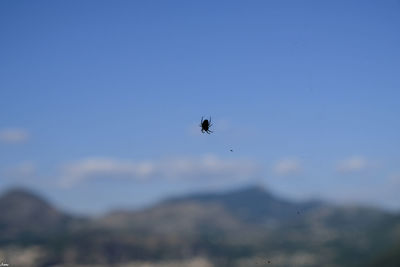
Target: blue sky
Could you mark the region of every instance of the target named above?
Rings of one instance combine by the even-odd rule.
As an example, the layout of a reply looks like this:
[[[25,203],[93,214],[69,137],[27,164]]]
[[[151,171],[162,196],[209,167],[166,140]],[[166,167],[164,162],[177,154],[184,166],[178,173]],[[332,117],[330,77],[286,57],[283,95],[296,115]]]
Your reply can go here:
[[[15,186],[24,186],[40,192],[63,208],[78,212],[102,212],[114,207],[136,207],[153,202],[170,195],[209,190],[223,190],[250,184],[260,184],[277,194],[295,199],[322,198],[341,203],[358,202],[390,208],[400,209],[400,126],[399,122],[400,106],[400,1],[34,1],[0,1],[0,191]],[[202,135],[198,127],[201,117],[212,115],[214,135]]]

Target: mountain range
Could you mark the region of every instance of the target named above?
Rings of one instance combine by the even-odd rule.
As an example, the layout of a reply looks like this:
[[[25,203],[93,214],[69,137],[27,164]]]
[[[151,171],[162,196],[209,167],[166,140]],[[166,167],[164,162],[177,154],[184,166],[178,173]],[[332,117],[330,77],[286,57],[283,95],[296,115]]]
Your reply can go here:
[[[387,212],[376,208],[356,206],[337,206],[318,201],[296,202],[283,199],[272,194],[263,188],[254,186],[228,192],[214,193],[201,193],[167,199],[143,210],[116,210],[97,217],[84,217],[66,213],[57,209],[41,197],[27,190],[13,189],[0,196],[0,260],[14,266],[209,266],[359,266],[400,266],[400,214]]]

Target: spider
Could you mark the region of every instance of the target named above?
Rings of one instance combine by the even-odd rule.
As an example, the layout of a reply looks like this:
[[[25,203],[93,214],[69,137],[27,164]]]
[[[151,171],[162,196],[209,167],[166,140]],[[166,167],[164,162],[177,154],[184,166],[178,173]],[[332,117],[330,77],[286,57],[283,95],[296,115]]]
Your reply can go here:
[[[200,127],[202,128],[201,131],[203,133],[205,132],[209,134],[213,132],[208,129],[212,126],[211,121],[211,116],[209,120],[205,119],[204,121],[202,116]]]

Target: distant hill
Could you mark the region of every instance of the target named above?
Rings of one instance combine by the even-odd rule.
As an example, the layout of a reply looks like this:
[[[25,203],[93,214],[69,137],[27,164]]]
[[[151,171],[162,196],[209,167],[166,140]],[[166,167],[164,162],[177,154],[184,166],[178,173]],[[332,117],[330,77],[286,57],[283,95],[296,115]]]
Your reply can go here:
[[[63,230],[72,221],[72,217],[65,214],[59,211],[49,204],[43,199],[32,192],[22,189],[12,189],[0,197],[0,207],[1,213],[0,222],[1,242],[4,242],[8,240],[25,239],[36,237],[40,237]]]
[[[105,216],[99,221],[110,227],[121,228],[139,227],[140,223],[143,223],[142,227],[150,229],[155,229],[159,232],[165,229],[166,232],[171,232],[178,231],[181,233],[189,229],[193,232],[200,233],[199,224],[204,228],[213,228],[225,232],[229,230],[236,231],[241,227],[247,228],[251,225],[255,226],[264,225],[272,226],[281,223],[286,223],[299,217],[299,214],[305,214],[313,210],[325,206],[320,202],[310,202],[294,203],[277,198],[261,187],[254,186],[235,191],[220,193],[204,193],[172,198],[166,200],[150,208],[138,212],[128,211],[119,211],[112,212]],[[151,227],[152,223],[157,224]]]
[[[295,217],[300,213],[304,213],[316,208],[323,206],[322,202],[313,201],[298,203],[287,201],[274,196],[263,188],[258,186],[252,186],[241,190],[224,193],[204,194],[197,194],[184,197],[175,198],[167,201],[171,203],[188,202],[211,203],[220,204],[232,214],[242,221],[250,223],[263,223],[276,220],[277,221],[288,220]]]
[[[200,256],[206,259],[211,266],[259,266],[260,258],[267,258],[277,266],[381,266],[380,263],[389,262],[394,266],[400,266],[396,253],[400,239],[400,216],[376,209],[364,207],[339,207],[319,202],[293,202],[276,197],[261,187],[250,187],[230,192],[196,194],[167,199],[149,208],[138,211],[113,211],[99,218],[77,218],[57,210],[40,197],[27,191],[15,189],[4,194],[0,199],[0,207],[3,213],[0,219],[0,254],[19,247],[23,249],[34,248],[41,252],[29,266],[72,266],[79,264],[106,266],[113,264],[126,264],[138,261],[163,264],[168,261],[186,260]]]

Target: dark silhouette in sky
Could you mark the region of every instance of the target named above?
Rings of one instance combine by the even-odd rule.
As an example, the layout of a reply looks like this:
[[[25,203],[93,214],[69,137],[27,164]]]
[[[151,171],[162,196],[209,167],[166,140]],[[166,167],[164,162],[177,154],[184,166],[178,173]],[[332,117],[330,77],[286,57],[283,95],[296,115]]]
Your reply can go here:
[[[205,132],[209,134],[213,132],[208,129],[212,126],[211,121],[211,116],[209,120],[205,119],[204,121],[202,116],[200,127],[202,128],[201,131],[203,133]]]

